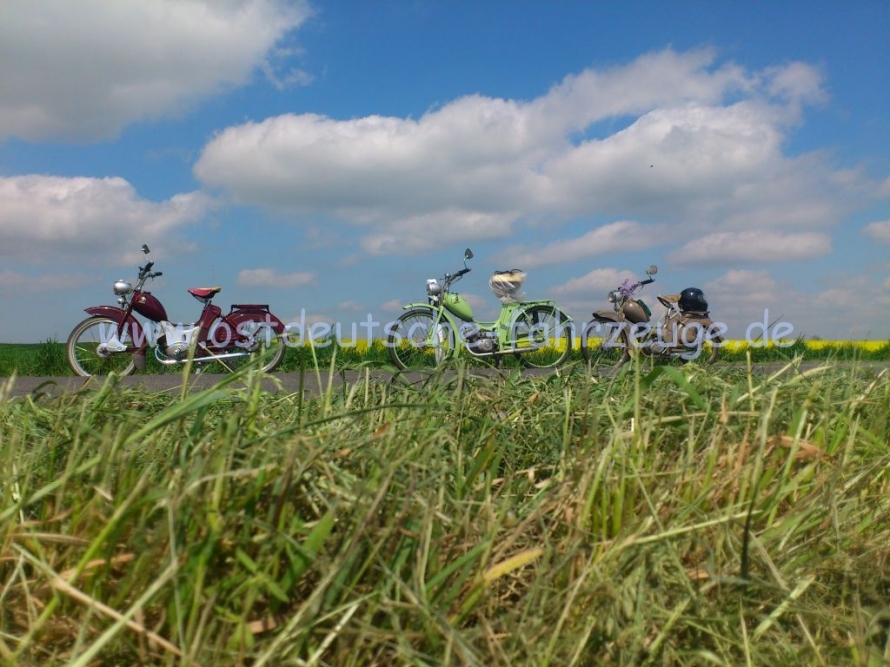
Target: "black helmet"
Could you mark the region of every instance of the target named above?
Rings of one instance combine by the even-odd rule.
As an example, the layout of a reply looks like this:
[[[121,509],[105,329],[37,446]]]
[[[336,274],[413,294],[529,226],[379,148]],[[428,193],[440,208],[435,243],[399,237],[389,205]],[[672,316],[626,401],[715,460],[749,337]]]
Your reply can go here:
[[[694,287],[683,289],[680,296],[679,304],[681,311],[689,311],[708,312],[708,304],[702,290]]]

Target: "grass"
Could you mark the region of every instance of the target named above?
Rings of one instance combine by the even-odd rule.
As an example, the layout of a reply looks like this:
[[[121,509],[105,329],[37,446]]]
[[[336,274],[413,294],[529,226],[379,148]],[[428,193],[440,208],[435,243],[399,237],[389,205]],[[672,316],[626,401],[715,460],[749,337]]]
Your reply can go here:
[[[890,341],[813,341],[798,339],[777,344],[749,344],[744,341],[728,341],[721,350],[718,362],[743,363],[750,357],[755,362],[778,362],[800,359],[807,361],[890,361]],[[328,339],[313,349],[308,346],[289,347],[278,371],[292,372],[314,365],[328,366],[334,358],[340,367],[354,369],[368,366],[387,367],[391,364],[387,349],[382,341],[375,341],[370,345],[365,341],[346,341],[340,344]],[[37,344],[0,344],[0,377],[21,376],[73,376],[66,359],[64,343],[48,340]],[[147,358],[146,374],[175,374],[181,372],[181,366],[166,366],[157,362],[149,350]],[[519,368],[521,363],[515,357],[508,355],[501,359],[504,368]],[[575,337],[573,351],[569,357],[569,362],[583,363],[578,347],[579,341]],[[209,364],[208,371],[216,373],[225,372],[220,365]],[[482,366],[490,365],[489,361],[470,359],[469,363]],[[434,366],[434,356],[430,352],[429,365]]]
[[[763,375],[725,368],[659,366],[650,371],[630,365],[612,379],[582,373],[479,379],[461,368],[412,385],[404,377],[332,387],[319,397],[264,393],[249,368],[209,390],[168,397],[106,383],[101,389],[57,398],[0,399],[0,660],[9,665],[857,665],[875,667],[890,662],[890,375],[833,364],[802,373]]]

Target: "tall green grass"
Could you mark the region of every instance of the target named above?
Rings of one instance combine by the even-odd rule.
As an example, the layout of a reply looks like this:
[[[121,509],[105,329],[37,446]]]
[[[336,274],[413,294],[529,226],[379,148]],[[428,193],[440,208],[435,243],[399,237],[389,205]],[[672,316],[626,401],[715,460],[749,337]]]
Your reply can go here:
[[[265,393],[250,370],[231,376],[213,389],[170,397],[107,384],[60,399],[0,399],[0,660],[9,665],[805,665],[882,665],[890,661],[890,376],[842,366],[764,376],[737,370],[629,366],[610,379],[581,374],[484,379],[457,370],[413,383],[406,377],[329,387],[321,397]]]

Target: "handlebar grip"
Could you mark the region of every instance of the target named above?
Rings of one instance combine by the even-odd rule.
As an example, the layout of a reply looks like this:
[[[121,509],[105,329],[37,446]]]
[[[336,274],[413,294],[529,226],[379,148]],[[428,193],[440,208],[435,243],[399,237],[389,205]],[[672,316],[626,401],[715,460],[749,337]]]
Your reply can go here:
[[[460,276],[464,275],[472,270],[468,267],[466,268],[458,271],[455,275]]]
[[[163,275],[163,272],[155,272],[153,275],[153,277],[158,277]]]

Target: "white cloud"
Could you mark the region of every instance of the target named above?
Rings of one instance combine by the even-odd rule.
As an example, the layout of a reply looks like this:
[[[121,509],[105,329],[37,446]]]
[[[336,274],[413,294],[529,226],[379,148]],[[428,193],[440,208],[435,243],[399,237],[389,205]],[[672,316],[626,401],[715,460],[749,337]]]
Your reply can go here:
[[[272,48],[307,18],[311,10],[300,0],[196,0],[157,1],[131,0],[31,0],[3,4],[0,34],[0,139],[13,135],[33,142],[59,138],[80,141],[114,136],[128,123],[183,111],[200,98],[247,82],[255,68],[272,69],[282,54]],[[306,75],[298,72],[273,73],[275,85],[305,81]]]
[[[634,221],[620,221],[598,227],[577,238],[557,241],[538,248],[526,246],[516,246],[507,248],[497,260],[512,267],[528,268],[569,262],[605,254],[642,249],[657,244],[665,239],[665,229],[660,226],[646,226]]]
[[[385,302],[380,305],[380,309],[384,312],[389,313],[402,313],[405,305],[410,301],[407,299],[394,299]]]
[[[671,261],[689,264],[720,264],[728,262],[781,262],[808,259],[824,255],[831,251],[831,239],[828,234],[817,232],[789,233],[760,231],[749,231],[745,232],[723,232],[709,235],[692,240],[669,256]]]
[[[311,285],[315,285],[316,274],[312,272],[296,272],[283,274],[271,268],[243,269],[238,273],[238,285],[253,287],[259,286],[285,289]]]
[[[572,279],[556,287],[552,290],[556,295],[579,294],[588,293],[600,298],[609,291],[615,289],[625,280],[636,280],[636,275],[629,271],[622,271],[612,268],[600,268],[591,271],[583,276]]]
[[[46,263],[74,257],[89,264],[129,263],[142,257],[137,251],[143,243],[179,251],[183,246],[174,239],[177,228],[201,219],[211,204],[207,196],[196,192],[177,195],[163,202],[152,202],[139,198],[130,184],[122,178],[67,178],[37,175],[0,178],[0,257],[13,258],[36,263]]]
[[[786,322],[794,328],[791,337],[815,335],[827,340],[857,340],[886,338],[890,321],[886,309],[876,308],[876,304],[887,304],[887,294],[883,291],[885,287],[866,276],[848,275],[832,278],[830,288],[812,292],[805,292],[795,288],[787,281],[776,280],[768,271],[731,270],[719,278],[703,285],[711,310],[712,317],[729,325],[729,338],[745,339],[747,329],[755,323],[767,323]],[[759,335],[761,327],[751,329],[753,336]]]
[[[361,242],[362,247],[371,254],[401,254],[431,250],[451,241],[463,243],[504,237],[509,231],[512,220],[509,215],[494,215],[482,213],[446,209],[424,215],[412,216],[391,221],[383,221],[376,226],[374,231],[365,236]]]
[[[744,307],[748,306],[769,307],[774,301],[779,292],[786,289],[777,282],[768,271],[762,270],[753,271],[732,269],[719,278],[704,284],[703,288],[709,298],[716,297],[717,301],[728,304],[732,303],[734,307]]]
[[[752,72],[733,64],[716,65],[713,52],[703,50],[680,54],[669,50],[640,57],[628,65],[573,74],[541,96],[528,102],[470,95],[442,105],[415,119],[372,115],[343,121],[316,114],[289,114],[227,128],[205,146],[193,172],[205,185],[225,191],[233,200],[287,211],[296,222],[322,213],[368,229],[361,245],[372,253],[402,253],[424,251],[448,242],[508,238],[520,225],[582,218],[628,217],[669,225],[678,241],[708,231],[823,227],[836,224],[844,213],[880,191],[880,185],[867,182],[860,173],[832,171],[825,157],[817,154],[788,158],[781,152],[790,127],[802,119],[802,106],[825,98],[820,71],[802,62]],[[600,136],[600,122],[625,122],[622,130]],[[825,248],[825,240],[811,237],[812,253]],[[574,245],[549,247],[554,256]]]
[[[345,311],[350,311],[357,312],[361,311],[366,310],[366,307],[360,303],[352,300],[346,300],[348,301],[341,302],[338,306],[338,310]]]
[[[99,283],[96,277],[83,274],[45,274],[33,276],[10,271],[0,271],[0,290],[12,290],[23,292],[57,291],[61,289],[70,290]]]
[[[872,222],[863,229],[864,234],[877,241],[890,244],[890,220],[883,221]]]

